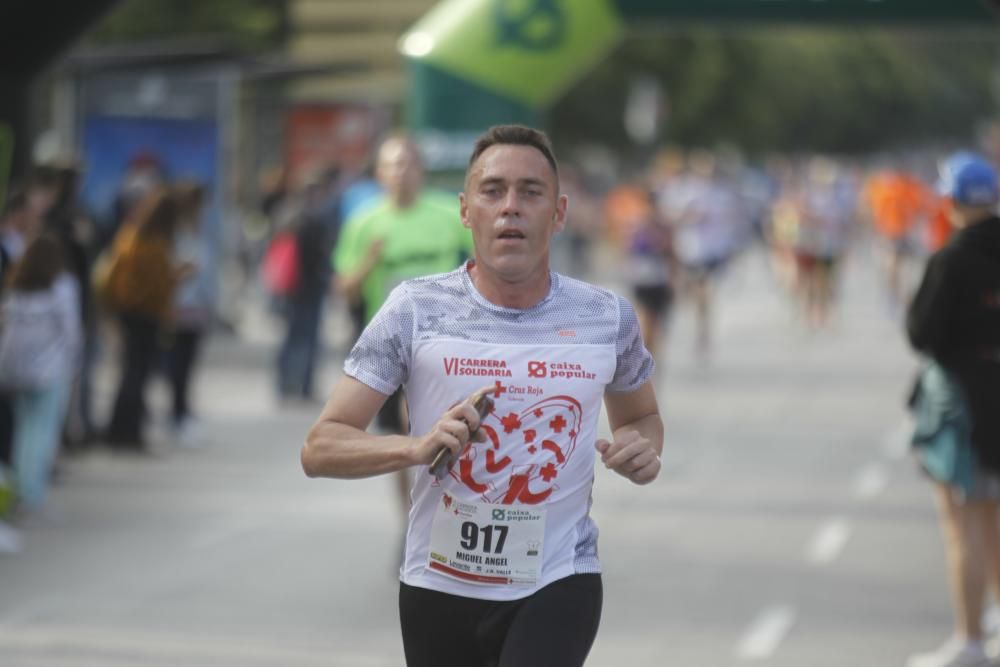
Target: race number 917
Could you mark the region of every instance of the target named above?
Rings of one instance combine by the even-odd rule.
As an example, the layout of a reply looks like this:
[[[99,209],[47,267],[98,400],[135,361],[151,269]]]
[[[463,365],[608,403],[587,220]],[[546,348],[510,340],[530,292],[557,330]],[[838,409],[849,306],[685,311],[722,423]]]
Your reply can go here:
[[[482,553],[502,554],[509,527],[502,525],[492,525],[480,526],[473,522],[467,521],[461,524],[461,545],[464,550],[474,551],[480,548],[480,542]]]

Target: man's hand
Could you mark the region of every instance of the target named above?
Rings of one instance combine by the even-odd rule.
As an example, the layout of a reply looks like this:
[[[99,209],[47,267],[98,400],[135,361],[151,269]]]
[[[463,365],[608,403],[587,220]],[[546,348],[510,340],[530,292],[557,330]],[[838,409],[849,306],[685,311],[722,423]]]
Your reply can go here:
[[[655,480],[661,468],[660,456],[649,439],[642,436],[637,430],[622,430],[615,434],[613,443],[603,439],[598,440],[595,444],[605,466],[637,484],[643,485]]]
[[[443,415],[429,432],[420,438],[415,439],[411,452],[413,459],[413,465],[429,465],[436,457],[439,451],[443,448],[450,450],[453,459],[457,459],[470,440],[470,435],[478,430],[480,423],[480,417],[470,400],[464,400],[454,405]]]

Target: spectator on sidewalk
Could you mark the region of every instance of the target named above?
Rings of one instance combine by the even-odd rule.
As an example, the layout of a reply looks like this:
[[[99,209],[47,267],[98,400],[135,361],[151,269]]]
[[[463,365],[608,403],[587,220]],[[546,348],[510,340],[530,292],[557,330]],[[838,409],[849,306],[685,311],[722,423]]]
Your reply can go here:
[[[907,329],[911,345],[930,359],[914,398],[917,426],[914,438],[919,460],[935,484],[947,548],[955,621],[954,636],[935,652],[912,656],[907,667],[956,667],[993,664],[984,651],[982,620],[985,599],[992,582],[994,592],[1000,590],[1000,374],[1000,218],[997,214],[1000,191],[996,169],[982,158],[967,152],[954,155],[942,169],[942,191],[952,200],[952,220],[958,230],[944,247],[932,256],[908,312]]]
[[[190,272],[177,287],[173,307],[172,327],[166,359],[167,373],[171,385],[172,403],[171,426],[178,444],[185,446],[197,446],[201,437],[200,428],[191,408],[191,382],[204,338],[209,331],[212,323],[214,300],[206,278],[211,272],[211,257],[202,234],[202,217],[206,191],[199,182],[188,181],[178,183],[172,188],[178,207],[179,219],[174,248],[175,261],[192,267]]]
[[[62,243],[53,235],[43,235],[31,241],[11,273],[2,306],[3,327],[0,336],[0,384],[11,392],[14,411],[13,463],[19,506],[31,514],[44,511],[52,466],[58,447],[60,429],[64,419],[72,377],[75,372],[81,339],[77,281],[65,268]]]
[[[148,195],[136,208],[131,219],[120,230],[113,242],[111,264],[104,299],[115,314],[120,326],[122,345],[119,382],[111,418],[106,431],[105,440],[114,448],[139,452],[145,450],[142,425],[148,415],[144,395],[155,362],[159,355],[160,336],[171,318],[175,288],[191,271],[190,265],[180,264],[174,258],[174,243],[180,215],[178,204],[166,189],[160,189]]]
[[[74,377],[69,399],[66,428],[67,444],[82,445],[93,430],[91,414],[91,379],[95,351],[96,325],[89,286],[93,255],[98,243],[97,233],[92,220],[85,212],[79,199],[79,188],[81,172],[79,164],[72,160],[61,160],[37,166],[33,175],[32,189],[35,193],[41,230],[54,235],[61,243],[66,270],[74,276],[80,288],[78,292],[80,318],[84,338],[80,374]]]
[[[288,293],[281,296],[279,307],[286,324],[285,334],[277,359],[277,391],[280,401],[296,400],[306,402],[316,402],[314,379],[320,356],[320,335],[324,303],[330,283],[330,267],[328,259],[332,247],[330,226],[323,218],[307,210],[295,216],[290,229],[296,251],[288,260],[296,263],[294,285]]]
[[[27,194],[20,190],[14,190],[9,197],[5,208],[0,218],[0,284],[4,286],[14,264],[23,254],[31,219],[31,213]],[[13,439],[13,408],[11,398],[7,392],[0,386],[0,467],[12,467]]]

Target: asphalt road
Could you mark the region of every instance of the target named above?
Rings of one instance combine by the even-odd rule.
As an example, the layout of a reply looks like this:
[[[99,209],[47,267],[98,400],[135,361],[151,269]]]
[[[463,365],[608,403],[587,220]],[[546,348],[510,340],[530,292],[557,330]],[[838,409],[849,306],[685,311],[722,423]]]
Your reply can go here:
[[[593,513],[600,527],[606,598],[601,630],[587,665],[606,667],[763,665],[797,667],[902,665],[907,653],[935,645],[950,632],[942,549],[928,486],[908,459],[902,397],[916,365],[895,322],[887,315],[870,263],[862,257],[848,265],[842,307],[831,331],[809,334],[794,323],[760,256],[751,256],[731,269],[720,287],[715,353],[707,366],[694,360],[690,311],[681,304],[657,384],[667,430],[664,474],[654,485],[639,488],[599,468]],[[272,399],[269,371],[273,333],[260,314],[248,319],[243,338],[215,338],[197,391],[211,442],[201,449],[178,449],[161,440],[152,458],[122,457],[99,450],[66,462],[53,499],[61,518],[26,530],[24,551],[0,558],[0,665],[73,667],[142,665],[394,667],[403,664],[395,610],[395,570],[401,525],[390,480],[307,480],[299,468],[298,450],[318,406],[278,407]],[[334,353],[321,376],[326,387],[339,375]],[[333,339],[342,340],[336,317],[327,327]]]

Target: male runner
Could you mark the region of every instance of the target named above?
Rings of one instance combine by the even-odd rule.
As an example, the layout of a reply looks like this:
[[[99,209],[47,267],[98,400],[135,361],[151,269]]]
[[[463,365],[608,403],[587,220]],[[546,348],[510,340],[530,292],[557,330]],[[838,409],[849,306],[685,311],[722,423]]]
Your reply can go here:
[[[546,135],[522,126],[497,126],[480,137],[473,150],[460,203],[463,224],[472,231],[476,258],[453,272],[402,282],[372,321],[345,362],[345,375],[335,388],[302,449],[302,465],[309,476],[356,478],[416,467],[399,598],[404,650],[408,667],[580,667],[587,656],[599,624],[602,596],[596,527],[589,514],[595,452],[607,467],[638,484],[649,484],[660,472],[663,428],[650,378],[654,363],[642,343],[635,315],[627,301],[607,291],[549,271],[549,240],[566,225],[567,197],[559,194],[557,165]],[[409,436],[374,436],[364,431],[386,398],[403,384],[410,402],[411,428]],[[440,479],[428,473],[428,466],[443,447],[458,459]],[[481,420],[468,398],[487,385],[494,410]],[[614,434],[611,442],[596,437],[602,399]]]

